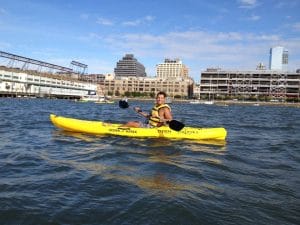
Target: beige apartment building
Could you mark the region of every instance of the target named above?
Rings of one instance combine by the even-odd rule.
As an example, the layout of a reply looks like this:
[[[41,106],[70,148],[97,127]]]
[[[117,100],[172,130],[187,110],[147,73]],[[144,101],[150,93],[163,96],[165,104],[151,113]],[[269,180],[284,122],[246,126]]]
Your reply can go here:
[[[188,75],[188,68],[178,59],[173,60],[165,59],[164,63],[158,64],[156,68],[156,77],[149,77],[127,76],[105,76],[107,77],[101,76],[93,75],[92,80],[97,82],[100,86],[103,91],[106,95],[120,96],[125,95],[129,93],[139,93],[150,96],[160,91],[165,91],[170,97],[175,98],[187,98],[193,96],[193,88],[194,82]]]
[[[217,69],[208,69],[201,73],[200,92],[200,98],[207,99],[209,95],[215,99],[236,98],[251,99],[273,100],[271,99],[284,100],[299,101],[300,91],[300,73],[293,73],[281,71],[269,70],[238,71],[233,71]]]
[[[113,79],[108,79],[99,82],[102,89],[106,95],[112,95],[116,96],[125,95],[126,92],[132,92],[130,93],[136,92],[143,93],[148,95],[155,94],[160,91],[165,91],[170,97],[175,98],[185,98],[189,97],[192,93],[193,81],[190,79],[182,79],[171,80],[165,79],[165,80],[154,77],[122,77]]]
[[[189,72],[188,73],[188,68],[184,65],[180,59],[176,59],[172,60],[170,59],[166,59],[165,58],[164,63],[161,63],[156,66],[156,74],[157,78],[164,79],[169,79],[184,78],[184,79],[188,78]]]

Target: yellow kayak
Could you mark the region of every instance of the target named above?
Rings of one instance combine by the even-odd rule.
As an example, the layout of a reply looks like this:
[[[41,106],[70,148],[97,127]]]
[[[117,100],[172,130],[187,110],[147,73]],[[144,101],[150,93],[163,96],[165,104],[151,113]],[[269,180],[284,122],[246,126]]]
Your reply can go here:
[[[100,134],[113,135],[133,137],[163,138],[185,139],[204,140],[225,140],[227,133],[225,129],[221,127],[217,128],[201,128],[185,127],[179,131],[175,131],[171,129],[167,126],[163,126],[158,128],[136,128],[122,127],[122,124],[115,124],[107,123],[100,121],[95,121],[83,120],[65,117],[50,114],[50,119],[55,126],[61,129],[68,131],[99,135]]]

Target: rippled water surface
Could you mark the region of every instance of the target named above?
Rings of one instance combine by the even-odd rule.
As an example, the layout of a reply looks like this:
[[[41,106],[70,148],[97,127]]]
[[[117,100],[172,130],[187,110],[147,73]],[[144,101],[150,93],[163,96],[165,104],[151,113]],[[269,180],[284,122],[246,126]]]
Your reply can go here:
[[[113,136],[95,136],[63,132],[55,128],[48,119],[50,113],[84,119],[119,122],[141,119],[130,110],[119,109],[117,104],[106,104],[80,103],[64,100],[22,99],[0,99],[0,224],[300,224],[300,109],[295,107],[255,106],[244,106],[232,105],[228,107],[213,105],[193,105],[181,103],[172,103],[172,110],[175,118],[190,126],[209,127],[223,126],[228,130],[227,143],[200,142],[183,140],[149,139],[138,139]],[[133,105],[138,105],[145,109],[150,109],[152,102],[129,102]]]

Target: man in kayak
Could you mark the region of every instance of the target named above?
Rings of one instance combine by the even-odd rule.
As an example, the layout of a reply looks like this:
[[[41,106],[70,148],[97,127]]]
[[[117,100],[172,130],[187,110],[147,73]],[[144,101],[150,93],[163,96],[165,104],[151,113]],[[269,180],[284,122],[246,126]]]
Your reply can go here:
[[[161,91],[161,92],[157,93],[156,98],[156,103],[153,107],[150,114],[142,111],[139,107],[134,107],[134,110],[141,115],[145,117],[148,121],[144,123],[137,121],[130,121],[128,122],[124,125],[122,126],[129,127],[159,127],[163,125],[168,121],[172,121],[172,115],[170,106],[165,103],[167,97],[166,93]]]

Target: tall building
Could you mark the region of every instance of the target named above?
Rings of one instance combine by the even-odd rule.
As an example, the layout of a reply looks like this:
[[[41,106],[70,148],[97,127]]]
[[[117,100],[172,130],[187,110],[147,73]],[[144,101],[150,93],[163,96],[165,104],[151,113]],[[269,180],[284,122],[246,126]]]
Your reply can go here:
[[[126,54],[122,59],[117,62],[116,68],[114,68],[114,70],[116,77],[124,77],[122,76],[129,77],[144,77],[146,76],[145,67],[139,62],[137,60],[134,56],[133,54]]]
[[[165,59],[164,63],[158,64],[156,67],[156,74],[157,78],[166,79],[187,78],[188,78],[188,68],[183,64],[181,60],[177,59],[173,60],[167,59]]]
[[[270,49],[269,67],[270,70],[274,70],[287,71],[288,69],[288,50],[283,47],[279,46],[277,46]]]

